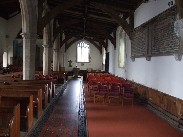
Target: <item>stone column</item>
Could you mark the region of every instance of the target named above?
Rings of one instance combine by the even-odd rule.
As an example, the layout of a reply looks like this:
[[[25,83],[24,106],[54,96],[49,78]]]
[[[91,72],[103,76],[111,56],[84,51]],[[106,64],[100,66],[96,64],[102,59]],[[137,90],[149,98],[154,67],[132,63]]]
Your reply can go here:
[[[58,71],[58,54],[59,50],[55,49],[53,49],[53,71]]]
[[[4,51],[3,56],[3,67],[7,67],[8,63],[8,56],[7,51]]]
[[[59,47],[58,49],[59,45],[59,35],[58,35],[54,42],[53,49],[53,71],[59,71],[58,65],[59,67],[58,55],[59,49],[58,51]]]
[[[50,41],[51,41],[50,38],[50,24],[49,24],[44,28],[43,33],[43,45],[44,49],[43,54],[43,75],[49,75],[51,71],[51,49],[50,44],[51,46]]]
[[[6,43],[4,47],[3,60],[3,67],[7,67],[8,65],[8,36],[6,36]]]
[[[50,45],[43,45],[44,49],[43,54],[43,75],[49,75],[51,71],[51,47],[48,46]]]
[[[36,44],[37,34],[26,33],[22,33],[23,41],[23,80],[32,80],[34,79],[35,71],[35,62]]]

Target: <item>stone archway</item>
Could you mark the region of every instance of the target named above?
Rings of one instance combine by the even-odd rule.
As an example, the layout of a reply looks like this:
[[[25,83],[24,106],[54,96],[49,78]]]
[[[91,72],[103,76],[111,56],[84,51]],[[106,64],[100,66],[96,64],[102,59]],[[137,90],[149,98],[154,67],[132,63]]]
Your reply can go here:
[[[22,19],[22,28],[23,46],[23,79],[25,80],[29,80],[34,79],[35,69],[35,52],[36,48],[37,30],[37,20],[38,16],[37,11],[38,13],[37,4],[37,0],[19,0],[20,4]]]

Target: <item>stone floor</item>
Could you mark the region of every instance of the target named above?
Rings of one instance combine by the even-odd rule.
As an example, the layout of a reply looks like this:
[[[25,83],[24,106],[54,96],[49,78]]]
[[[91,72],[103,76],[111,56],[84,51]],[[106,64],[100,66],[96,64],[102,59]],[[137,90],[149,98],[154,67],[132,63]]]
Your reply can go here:
[[[34,128],[26,137],[74,137],[78,136],[78,120],[79,102],[79,98],[82,86],[82,82],[80,79],[70,80],[67,85],[65,90],[64,90],[63,94],[59,92],[62,92],[63,88],[62,86],[57,86],[57,96],[54,100],[49,106],[47,110],[46,109],[44,113],[42,119],[39,120]]]

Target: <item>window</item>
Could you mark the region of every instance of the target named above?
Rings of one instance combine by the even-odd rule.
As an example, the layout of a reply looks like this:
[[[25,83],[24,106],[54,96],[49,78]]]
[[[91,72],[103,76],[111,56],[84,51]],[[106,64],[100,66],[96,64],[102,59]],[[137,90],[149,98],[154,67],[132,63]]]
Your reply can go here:
[[[90,47],[89,44],[88,44],[84,42],[80,42],[77,46],[77,62],[89,62]]]
[[[106,51],[104,47],[102,47],[103,59],[103,65],[105,65],[106,55]]]
[[[125,65],[125,34],[124,30],[121,30],[119,34],[119,42],[118,57],[118,63],[119,67],[124,67]]]

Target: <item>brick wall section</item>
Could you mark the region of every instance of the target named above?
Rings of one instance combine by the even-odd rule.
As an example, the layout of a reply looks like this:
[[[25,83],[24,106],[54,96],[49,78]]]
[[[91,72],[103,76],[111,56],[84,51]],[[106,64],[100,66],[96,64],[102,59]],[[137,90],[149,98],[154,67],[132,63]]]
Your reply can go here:
[[[132,52],[131,50],[132,56],[139,57],[139,53],[141,53],[141,56],[149,55],[152,56],[158,56],[171,55],[178,52],[180,48],[180,40],[176,35],[174,32],[174,23],[176,19],[177,11],[176,7],[174,6],[155,17],[149,21],[143,24],[134,30],[132,44]],[[143,53],[142,55],[142,51],[143,49]],[[148,31],[143,31],[146,30]],[[144,53],[145,51],[145,55]]]

